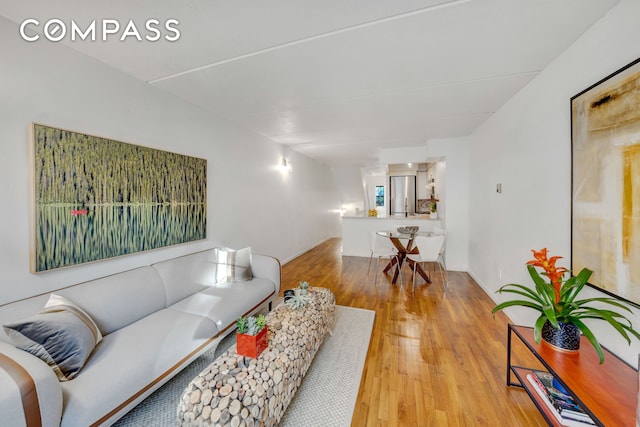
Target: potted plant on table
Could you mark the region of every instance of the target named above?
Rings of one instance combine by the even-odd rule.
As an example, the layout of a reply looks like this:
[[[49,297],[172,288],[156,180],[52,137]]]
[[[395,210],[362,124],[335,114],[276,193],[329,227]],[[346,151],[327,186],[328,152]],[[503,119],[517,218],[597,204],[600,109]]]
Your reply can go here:
[[[602,306],[611,306],[631,312],[628,306],[618,299],[606,297],[600,297],[577,299],[592,273],[590,269],[584,268],[575,276],[563,281],[563,276],[569,272],[566,268],[555,265],[560,256],[547,257],[547,249],[533,250],[534,259],[527,262],[527,268],[534,284],[533,288],[518,284],[508,284],[501,287],[497,293],[512,293],[524,298],[506,301],[494,307],[492,313],[514,306],[521,306],[533,309],[541,313],[534,325],[534,337],[537,344],[541,338],[548,343],[563,350],[578,351],[581,333],[587,338],[598,354],[601,364],[604,360],[604,353],[597,339],[590,329],[582,320],[587,319],[599,319],[608,323],[630,343],[630,334],[640,339],[640,334],[633,329],[631,321],[622,314],[612,309],[599,308],[591,303],[598,303]],[[541,268],[548,281],[541,276],[536,267]]]
[[[430,212],[430,219],[437,219],[438,215],[437,210],[437,206],[435,202],[433,202],[431,203]]]
[[[236,353],[239,355],[256,358],[268,347],[268,339],[267,335],[268,329],[263,313],[256,316],[245,317],[241,316],[236,323]]]
[[[309,283],[306,281],[300,281],[299,284],[299,288],[297,291],[291,290],[292,293],[285,300],[285,304],[289,307],[293,309],[297,309],[305,307],[309,302],[311,298],[309,294]]]

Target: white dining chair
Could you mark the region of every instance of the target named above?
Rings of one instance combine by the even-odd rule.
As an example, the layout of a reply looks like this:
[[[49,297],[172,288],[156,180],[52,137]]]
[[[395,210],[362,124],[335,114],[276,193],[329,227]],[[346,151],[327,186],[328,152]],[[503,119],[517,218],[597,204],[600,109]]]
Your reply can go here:
[[[376,273],[374,281],[375,286],[377,282],[378,271],[377,271],[380,258],[388,258],[390,263],[395,258],[397,267],[399,264],[398,252],[389,238],[379,235],[375,232],[370,232],[369,239],[371,252],[367,276],[369,276],[372,260],[375,255],[376,259],[376,265],[375,269]],[[402,277],[400,273],[400,279],[402,283]]]
[[[441,235],[445,237],[445,239],[440,252],[439,257],[440,261],[441,261],[444,268],[445,280],[446,280],[445,285],[445,290],[448,285],[448,273],[446,265],[445,256],[446,252],[447,234],[447,230],[443,228],[437,227],[433,227],[433,235]]]
[[[417,247],[419,252],[414,254],[407,254],[406,256],[414,262],[413,268],[412,291],[414,294],[416,270],[418,263],[424,264],[425,263],[434,263],[438,265],[443,283],[444,283],[444,277],[442,271],[442,267],[438,262],[440,251],[444,243],[445,237],[441,235],[425,236],[417,235],[414,240],[414,247]]]

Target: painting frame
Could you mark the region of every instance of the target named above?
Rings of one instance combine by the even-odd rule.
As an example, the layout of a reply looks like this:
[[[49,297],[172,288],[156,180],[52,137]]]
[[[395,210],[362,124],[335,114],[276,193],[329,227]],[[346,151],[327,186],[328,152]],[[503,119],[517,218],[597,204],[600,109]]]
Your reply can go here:
[[[207,159],[200,158],[33,122],[29,129],[31,173],[31,232],[30,269],[32,273],[40,273],[206,239],[207,231]]]
[[[575,95],[570,99],[571,132],[571,269],[575,274],[584,267],[593,271],[589,285],[607,294],[640,307],[640,57]]]

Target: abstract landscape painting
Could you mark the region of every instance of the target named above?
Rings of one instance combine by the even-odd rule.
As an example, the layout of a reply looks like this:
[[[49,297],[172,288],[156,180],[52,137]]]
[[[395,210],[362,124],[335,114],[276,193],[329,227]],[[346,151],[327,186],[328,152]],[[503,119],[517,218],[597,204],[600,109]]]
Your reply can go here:
[[[573,194],[572,215],[572,269],[577,272],[584,267],[592,269],[591,284],[637,304],[640,302],[640,60],[637,60],[572,98],[571,102],[572,124],[572,190]]]
[[[31,268],[33,272],[41,272],[198,240],[206,238],[206,160],[37,124],[32,125],[33,150],[33,185],[34,199]]]

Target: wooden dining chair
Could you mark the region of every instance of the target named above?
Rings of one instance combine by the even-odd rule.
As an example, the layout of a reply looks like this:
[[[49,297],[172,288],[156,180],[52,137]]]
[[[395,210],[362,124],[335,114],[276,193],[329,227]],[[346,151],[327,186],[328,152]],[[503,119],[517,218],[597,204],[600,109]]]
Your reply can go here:
[[[438,265],[443,283],[445,283],[441,265],[438,261],[441,249],[444,243],[445,237],[441,235],[425,236],[417,235],[414,240],[414,247],[417,247],[419,253],[409,254],[406,255],[408,259],[414,261],[413,267],[412,290],[412,294],[414,294],[416,270],[418,263],[424,264],[425,263],[434,263]]]

